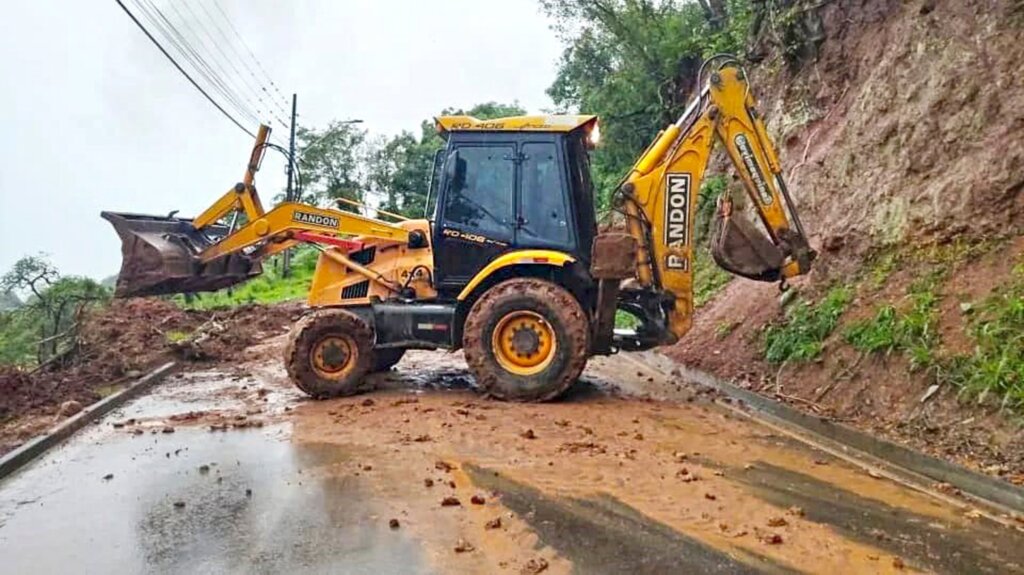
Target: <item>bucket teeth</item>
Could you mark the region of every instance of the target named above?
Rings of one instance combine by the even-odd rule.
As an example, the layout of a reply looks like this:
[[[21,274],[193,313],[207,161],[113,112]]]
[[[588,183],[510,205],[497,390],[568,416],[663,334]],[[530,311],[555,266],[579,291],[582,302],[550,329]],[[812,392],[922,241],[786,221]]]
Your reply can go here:
[[[107,212],[102,212],[101,216],[112,224],[122,241],[122,264],[115,289],[115,297],[126,297],[215,291],[244,281],[261,273],[262,269],[258,260],[241,254],[230,254],[204,264],[198,259],[201,252],[224,237],[228,230],[222,226],[211,226],[200,232],[193,227],[190,219]]]

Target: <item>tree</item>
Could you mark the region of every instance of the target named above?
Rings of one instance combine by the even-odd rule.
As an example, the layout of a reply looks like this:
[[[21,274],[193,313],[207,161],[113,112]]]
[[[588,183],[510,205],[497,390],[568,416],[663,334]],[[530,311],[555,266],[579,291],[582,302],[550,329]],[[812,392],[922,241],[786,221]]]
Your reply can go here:
[[[4,330],[0,335],[0,341],[16,342],[21,346],[26,345],[28,333],[36,335],[35,352],[38,363],[43,364],[69,350],[60,346],[67,341],[74,342],[74,335],[83,313],[90,304],[108,299],[111,292],[93,280],[80,277],[61,277],[57,269],[42,254],[35,256],[26,256],[17,261],[9,272],[0,277],[0,292],[28,293],[23,306],[5,314],[0,326]]]
[[[43,253],[36,256],[26,256],[18,260],[11,269],[0,278],[0,292],[26,292],[38,299],[42,299],[42,293],[60,277],[58,271],[46,258]]]
[[[303,195],[299,200],[323,205],[339,197],[362,202],[364,186],[362,170],[366,139],[366,132],[346,122],[334,121],[321,131],[299,126],[296,132],[297,146],[300,152],[297,162],[303,179]]]
[[[379,139],[373,143],[372,150],[367,155],[367,187],[381,196],[384,201],[379,205],[382,209],[410,217],[424,217],[428,190],[434,167],[434,157],[437,150],[444,147],[444,141],[437,132],[432,119],[421,122],[419,137],[407,130],[390,139]],[[440,115],[467,115],[483,120],[522,115],[527,113],[518,103],[506,104],[486,102],[467,109],[445,108]]]
[[[576,110],[601,116],[603,145],[594,153],[593,164],[594,179],[604,204],[615,185],[658,132],[677,118],[694,93],[696,76],[702,58],[717,52],[738,52],[743,47],[750,18],[750,0],[703,0],[699,3],[671,0],[541,0],[542,7],[553,20],[553,26],[565,45],[555,80],[547,91],[557,106],[564,111]]]
[[[465,115],[474,117],[481,120],[487,120],[506,117],[525,115],[527,112],[516,102],[509,104],[504,104],[492,101],[475,105],[469,109],[449,108],[444,109],[441,114],[446,116],[457,115]]]

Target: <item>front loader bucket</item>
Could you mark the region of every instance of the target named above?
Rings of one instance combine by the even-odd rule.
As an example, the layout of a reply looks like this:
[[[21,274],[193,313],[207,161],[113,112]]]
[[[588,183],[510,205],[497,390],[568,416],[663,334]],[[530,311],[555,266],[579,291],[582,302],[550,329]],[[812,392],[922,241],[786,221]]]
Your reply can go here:
[[[240,254],[230,254],[203,264],[199,258],[201,252],[224,237],[228,231],[225,226],[211,226],[199,231],[194,228],[190,219],[107,212],[102,212],[101,216],[112,224],[122,241],[122,263],[115,289],[115,297],[125,297],[215,291],[238,283],[260,274],[262,270],[259,260]]]

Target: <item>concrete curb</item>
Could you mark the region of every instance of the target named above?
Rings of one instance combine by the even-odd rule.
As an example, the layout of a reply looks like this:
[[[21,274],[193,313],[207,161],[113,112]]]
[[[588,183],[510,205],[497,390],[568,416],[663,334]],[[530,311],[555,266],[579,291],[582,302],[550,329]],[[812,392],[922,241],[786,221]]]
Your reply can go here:
[[[45,433],[31,440],[0,458],[0,479],[5,478],[51,448],[57,445],[85,426],[91,423],[146,391],[174,370],[178,365],[172,361],[161,366],[136,381],[126,388],[84,408],[81,412],[67,419]]]
[[[684,367],[663,356],[645,352],[643,364],[668,376],[678,376],[700,385],[714,389],[756,411],[755,418],[762,419],[779,427],[808,435],[831,450],[883,469],[927,490],[932,490],[935,482],[947,483],[957,488],[970,498],[1004,512],[1024,513],[1024,490],[1009,483],[876,437],[822,417],[810,415],[777,401],[731,384],[705,372]]]

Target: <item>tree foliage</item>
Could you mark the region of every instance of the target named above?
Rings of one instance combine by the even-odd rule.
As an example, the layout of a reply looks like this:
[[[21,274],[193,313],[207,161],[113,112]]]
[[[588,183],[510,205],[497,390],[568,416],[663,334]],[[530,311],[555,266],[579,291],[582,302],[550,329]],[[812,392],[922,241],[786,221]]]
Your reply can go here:
[[[392,137],[368,138],[366,132],[343,122],[333,122],[325,130],[298,129],[297,136],[302,151],[300,165],[305,181],[304,200],[324,204],[341,197],[376,206],[383,210],[411,217],[423,217],[428,189],[434,166],[435,151],[444,147],[444,142],[435,129],[433,118],[421,121],[418,133],[404,131]],[[447,108],[438,115],[467,115],[482,119],[521,115],[527,112],[516,103],[510,104],[486,102],[467,109]]]
[[[602,146],[595,152],[593,160],[594,179],[603,200],[659,131],[678,117],[693,94],[697,72],[703,58],[718,52],[740,52],[744,47],[752,13],[750,0],[703,0],[697,3],[677,0],[541,0],[542,7],[553,20],[553,27],[565,45],[556,77],[547,93],[561,110],[596,114],[602,117]]]
[[[322,130],[300,127],[296,129],[297,148],[300,152],[296,161],[303,177],[302,201],[324,205],[340,198],[362,202],[364,193],[363,160],[365,154],[366,132],[349,122],[335,121]]]
[[[0,363],[26,364],[35,362],[42,364],[66,352],[73,345],[75,332],[85,310],[91,304],[109,299],[111,290],[88,278],[70,276],[62,278],[57,269],[42,255],[22,257],[12,268],[0,278],[0,292],[22,293],[26,296],[24,304],[16,309],[0,313]]]

